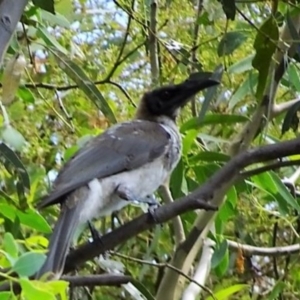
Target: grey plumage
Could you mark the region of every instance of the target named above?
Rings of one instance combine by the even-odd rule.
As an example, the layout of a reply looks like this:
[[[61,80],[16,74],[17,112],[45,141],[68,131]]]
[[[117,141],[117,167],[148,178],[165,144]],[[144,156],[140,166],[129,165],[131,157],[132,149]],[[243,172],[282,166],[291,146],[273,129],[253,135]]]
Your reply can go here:
[[[62,274],[68,249],[77,226],[94,218],[106,216],[128,204],[128,200],[133,198],[142,199],[156,191],[168,178],[179,161],[181,150],[181,143],[180,134],[176,126],[175,121],[179,108],[186,104],[189,98],[200,90],[219,83],[207,77],[201,80],[189,80],[177,85],[166,86],[145,94],[137,111],[136,120],[121,123],[113,126],[102,134],[92,139],[65,164],[54,183],[52,192],[39,203],[38,208],[43,208],[57,203],[61,203],[61,212],[55,227],[49,243],[49,252],[46,261],[36,277],[40,277],[43,273],[52,272],[54,278],[58,278]]]

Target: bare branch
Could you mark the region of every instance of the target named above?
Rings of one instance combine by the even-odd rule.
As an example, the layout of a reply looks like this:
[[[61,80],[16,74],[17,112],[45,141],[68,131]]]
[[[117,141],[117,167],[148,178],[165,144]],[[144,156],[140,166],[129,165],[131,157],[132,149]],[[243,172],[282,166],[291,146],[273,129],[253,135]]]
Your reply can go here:
[[[127,275],[107,274],[102,274],[98,275],[94,275],[76,276],[62,276],[61,280],[69,281],[72,286],[86,286],[90,287],[95,286],[117,286],[122,284],[126,284],[132,281],[132,277]]]
[[[176,216],[172,221],[173,223],[174,235],[175,241],[175,245],[178,246],[185,240],[185,235],[183,225],[180,216]],[[166,203],[170,203],[174,202],[171,192],[169,188],[169,185],[163,185],[160,190],[162,199]]]
[[[260,174],[264,172],[276,169],[283,167],[288,167],[298,165],[300,165],[300,160],[291,160],[287,161],[281,161],[254,169],[247,171],[242,172],[240,176],[240,179],[243,179]]]
[[[231,240],[227,240],[228,245],[231,250],[238,251],[240,248],[245,254],[249,255],[268,256],[283,256],[289,254],[295,254],[300,252],[300,244],[296,244],[287,246],[267,247],[259,247],[245,244],[241,244],[237,242]]]

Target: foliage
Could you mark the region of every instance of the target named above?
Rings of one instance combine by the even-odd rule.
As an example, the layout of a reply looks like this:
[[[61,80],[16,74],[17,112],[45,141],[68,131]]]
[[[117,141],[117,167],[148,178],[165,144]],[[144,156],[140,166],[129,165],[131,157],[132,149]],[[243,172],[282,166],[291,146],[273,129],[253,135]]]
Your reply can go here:
[[[132,238],[109,254],[110,259],[100,258],[77,268],[80,274],[100,274],[108,272],[130,275],[134,280],[118,287],[73,287],[67,277],[57,281],[38,281],[30,279],[43,263],[52,226],[56,219],[59,207],[52,207],[39,212],[35,208],[36,203],[49,189],[59,169],[88,138],[100,133],[114,123],[132,118],[137,104],[143,92],[157,85],[179,82],[196,71],[214,71],[214,76],[222,81],[221,87],[211,89],[194,99],[178,120],[183,142],[182,159],[171,177],[170,188],[174,199],[184,196],[202,184],[230,160],[233,145],[266,99],[276,96],[268,107],[268,111],[259,122],[248,147],[258,147],[294,137],[298,130],[299,118],[299,101],[289,102],[298,96],[300,87],[299,76],[299,25],[295,22],[300,12],[295,1],[187,1],[171,0],[157,1],[127,0],[119,1],[102,0],[84,1],[42,1],[34,0],[28,3],[21,20],[22,24],[12,38],[3,63],[2,76],[2,123],[0,151],[1,167],[0,211],[1,249],[0,263],[2,282],[19,283],[22,289],[21,294],[24,299],[67,299],[68,292],[79,299],[115,299],[119,298],[154,299],[167,267],[174,254],[176,233],[171,221]],[[218,211],[208,237],[214,244],[208,278],[204,284],[214,295],[202,289],[204,299],[247,299],[259,296],[265,299],[299,299],[298,254],[288,252],[278,257],[250,255],[233,247],[231,241],[262,247],[286,246],[299,243],[299,205],[296,188],[298,169],[293,165],[243,177],[228,189]],[[292,54],[283,50],[280,38],[285,25],[289,28],[295,50]],[[197,214],[194,210],[180,216],[186,236],[193,230]],[[129,206],[119,213],[120,222],[125,223],[141,214],[141,207]],[[104,233],[121,224],[108,218],[95,223]],[[78,233],[76,243],[85,243],[89,237],[89,232],[83,228]],[[17,299],[11,289],[1,289],[0,299]],[[189,267],[197,267],[201,250]],[[287,66],[281,81],[280,64]],[[195,275],[185,271],[188,281]],[[299,155],[295,155],[288,160],[299,161]],[[283,58],[275,59],[278,53],[284,53]],[[23,66],[21,56],[26,59],[27,64]],[[268,92],[278,84],[273,94]],[[153,15],[157,23],[153,29]],[[265,166],[261,163],[254,168]],[[155,42],[153,51],[153,33]]]

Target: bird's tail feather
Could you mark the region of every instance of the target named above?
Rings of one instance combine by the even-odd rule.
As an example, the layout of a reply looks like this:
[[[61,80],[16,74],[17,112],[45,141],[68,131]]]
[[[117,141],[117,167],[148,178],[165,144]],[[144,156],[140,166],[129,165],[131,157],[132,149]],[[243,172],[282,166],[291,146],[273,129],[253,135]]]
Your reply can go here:
[[[51,238],[50,238],[47,257],[45,262],[41,268],[36,275],[36,278],[39,278],[46,273],[52,273],[52,279],[57,279],[61,276],[63,271],[66,259],[67,254],[76,229],[79,223],[79,218],[80,212],[82,208],[79,202],[73,208],[65,207],[62,210],[53,231]]]

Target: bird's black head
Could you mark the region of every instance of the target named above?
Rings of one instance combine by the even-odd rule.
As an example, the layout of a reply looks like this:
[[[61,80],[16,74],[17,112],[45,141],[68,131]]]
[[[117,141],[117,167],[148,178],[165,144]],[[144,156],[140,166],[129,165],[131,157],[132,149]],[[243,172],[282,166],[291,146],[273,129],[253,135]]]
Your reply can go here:
[[[137,115],[138,118],[153,118],[161,116],[166,116],[174,120],[176,119],[178,113],[180,108],[187,104],[191,97],[200,91],[206,88],[219,84],[219,81],[210,78],[212,74],[210,73],[205,73],[205,75],[199,78],[195,77],[191,77],[179,84],[173,85],[164,86],[149,92],[145,93],[142,99]]]

